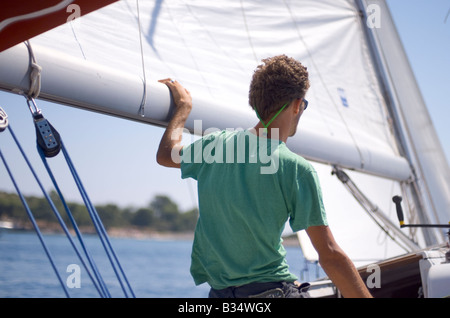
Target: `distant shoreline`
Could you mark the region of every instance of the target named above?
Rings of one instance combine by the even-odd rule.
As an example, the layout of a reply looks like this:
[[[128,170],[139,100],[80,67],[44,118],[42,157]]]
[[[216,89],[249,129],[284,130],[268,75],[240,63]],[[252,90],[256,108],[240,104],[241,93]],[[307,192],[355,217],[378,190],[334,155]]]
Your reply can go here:
[[[113,228],[108,230],[108,234],[112,237],[128,238],[139,239],[146,239],[179,240],[194,240],[194,232],[165,232],[149,231],[137,229],[121,228]],[[283,238],[283,245],[291,247],[300,247],[298,239],[296,234],[294,234]]]
[[[141,239],[160,239],[183,240],[193,240],[194,236],[193,232],[160,231],[148,229],[141,229],[137,227],[112,227],[106,230],[109,237]],[[59,224],[42,221],[37,221],[40,231],[44,234],[60,234],[64,235],[64,232]],[[21,225],[16,224],[12,227],[5,228],[5,230],[15,232],[23,231],[24,232],[35,232],[35,230],[31,224]],[[97,233],[93,227],[80,227],[79,230],[84,235],[93,235]],[[75,235],[75,231],[70,228],[69,231],[71,235]]]
[[[110,237],[126,238],[141,239],[159,239],[182,240],[194,240],[194,232],[162,232],[151,230],[144,230],[133,228],[112,228],[107,231]]]
[[[194,232],[170,232],[158,231],[147,229],[141,229],[133,227],[115,227],[107,229],[108,236],[112,238],[126,238],[142,240],[146,239],[167,240],[186,240],[193,241],[194,237]],[[47,234],[64,234],[63,230],[61,229],[59,225],[51,224],[43,224],[40,222],[39,226],[42,233]],[[294,234],[283,238],[283,245],[287,247],[300,247],[299,242],[296,235]],[[7,229],[7,231],[18,231],[35,232],[34,228],[30,227],[16,227],[12,229]],[[96,234],[92,228],[81,228],[80,231],[86,235]],[[69,231],[73,235],[75,234],[73,230]]]

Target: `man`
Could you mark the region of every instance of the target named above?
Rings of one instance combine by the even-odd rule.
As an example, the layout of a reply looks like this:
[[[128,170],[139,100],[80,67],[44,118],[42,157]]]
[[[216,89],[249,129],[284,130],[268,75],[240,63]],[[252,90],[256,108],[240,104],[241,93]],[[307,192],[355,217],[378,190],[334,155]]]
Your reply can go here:
[[[260,120],[254,128],[238,132],[223,131],[210,134],[186,147],[181,146],[182,130],[192,108],[191,94],[177,82],[167,79],[159,81],[168,86],[173,96],[176,106],[175,112],[162,138],[157,155],[157,162],[164,166],[181,168],[182,178],[192,177],[198,181],[199,205],[200,214],[196,229],[192,252],[191,273],[197,285],[206,282],[211,286],[210,297],[304,297],[305,293],[299,287],[295,276],[289,272],[281,237],[285,224],[288,219],[293,232],[305,229],[319,255],[319,261],[323,269],[345,297],[372,297],[352,263],[335,241],[328,226],[322,200],[321,190],[316,173],[311,165],[301,157],[291,152],[286,146],[286,140],[295,134],[300,117],[308,105],[305,96],[309,87],[308,72],[301,63],[284,55],[264,59],[262,64],[256,69],[250,85],[249,102]]]

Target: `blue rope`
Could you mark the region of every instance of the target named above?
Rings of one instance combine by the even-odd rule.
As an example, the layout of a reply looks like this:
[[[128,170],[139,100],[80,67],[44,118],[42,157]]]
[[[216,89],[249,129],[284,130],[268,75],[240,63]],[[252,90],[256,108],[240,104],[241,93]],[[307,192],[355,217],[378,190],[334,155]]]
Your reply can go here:
[[[109,292],[97,267],[85,245],[82,235],[74,218],[66,202],[58,185],[50,167],[41,148],[37,147],[39,153],[46,169],[50,177],[61,200],[65,210],[73,227],[78,238],[79,242],[82,247],[88,261],[92,269],[100,287],[96,284],[92,276],[89,274],[94,285],[101,297],[111,297]],[[79,258],[82,259],[80,255],[79,254]],[[87,267],[85,266],[85,267],[87,271]]]
[[[59,134],[49,122],[43,117],[41,112],[33,114],[37,135],[37,143],[41,157],[48,169],[45,157],[53,157],[59,154],[60,150],[62,150],[68,166],[70,170],[92,220],[101,242],[108,257],[118,280],[126,297],[129,297],[121,278],[120,274],[122,275],[134,298],[134,294],[124,272],[108,238],[108,236],[106,232],[95,208],[91,202],[71,160],[69,155]],[[56,184],[56,181],[53,177],[52,181]]]
[[[19,142],[13,130],[9,124],[8,128],[16,144],[28,166],[40,188],[51,208],[58,221],[65,233],[74,250],[88,274],[95,287],[101,296],[104,297],[109,294],[103,290],[103,294],[99,289],[99,288],[87,266],[85,262],[73,240],[67,228],[51,198],[49,197],[36,173],[31,164]],[[101,277],[98,277],[98,271],[87,253],[88,260],[90,261],[91,266],[94,270],[99,281],[102,282]],[[52,180],[54,180],[53,174],[49,170],[49,174]],[[37,148],[42,157],[43,153],[39,146]],[[81,238],[80,242],[84,249],[85,249],[84,243]],[[44,165],[49,169],[47,162],[45,160]],[[59,187],[56,186],[58,193],[60,193]],[[71,214],[69,210],[69,217],[71,217]],[[64,201],[65,206],[67,206]]]
[[[54,185],[73,226],[81,245],[95,275],[100,287],[97,284],[85,263],[81,254],[73,241],[67,228],[53,202],[45,190],[9,124],[8,128],[20,151],[51,207],[66,235],[97,290],[102,297],[111,297],[111,296],[96,266],[85,245],[80,232],[71,212],[63,196],[47,161],[43,150],[38,143],[37,148],[46,169]],[[135,297],[134,293],[110,242],[108,236],[95,208],[89,198],[64,145],[61,140],[61,144],[64,156],[86,206],[107,255],[119,282],[126,297],[129,297],[120,275],[122,275],[132,296]],[[52,256],[43,239],[43,237],[31,211],[15,180],[3,155],[0,150],[0,155],[11,179],[33,225],[44,249],[55,272],[67,297],[71,298],[57,270]]]
[[[110,242],[106,231],[94,206],[90,200],[84,187],[72,162],[63,142],[61,139],[62,150],[67,163],[81,194],[95,227],[103,246],[108,257],[119,282],[126,297],[128,296],[126,289],[118,272],[122,275],[132,296],[135,297],[134,293],[124,272],[122,267],[112,246]]]
[[[67,288],[66,288],[53,260],[53,258],[43,238],[42,234],[30,209],[16,182],[14,177],[0,149],[0,156],[10,177],[24,207],[33,226],[44,249],[44,250],[48,257],[52,267],[65,293],[68,298],[70,298]]]

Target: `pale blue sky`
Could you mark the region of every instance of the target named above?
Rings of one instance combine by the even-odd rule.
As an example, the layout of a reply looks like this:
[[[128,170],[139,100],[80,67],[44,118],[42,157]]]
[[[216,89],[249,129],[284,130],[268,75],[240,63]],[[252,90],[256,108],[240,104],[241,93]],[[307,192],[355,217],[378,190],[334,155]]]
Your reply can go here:
[[[57,128],[64,141],[93,202],[97,204],[114,203],[123,206],[145,206],[156,194],[167,194],[176,201],[183,211],[196,205],[196,183],[190,180],[181,180],[179,170],[159,167],[155,161],[155,155],[163,130],[160,128],[59,105],[38,101],[39,106],[48,120]],[[450,17],[445,21],[450,5],[450,0],[387,0],[421,90],[448,160],[450,156],[450,99],[448,92],[450,85]],[[0,92],[0,104],[8,114],[11,125],[46,185],[50,187],[35,149],[35,135],[34,128],[24,97]],[[2,132],[0,136],[1,149],[9,162],[25,194],[40,194],[38,187],[20,159],[9,135]],[[81,200],[60,157],[49,160],[68,200]],[[0,190],[13,191],[13,187],[6,174],[4,167],[0,163]]]

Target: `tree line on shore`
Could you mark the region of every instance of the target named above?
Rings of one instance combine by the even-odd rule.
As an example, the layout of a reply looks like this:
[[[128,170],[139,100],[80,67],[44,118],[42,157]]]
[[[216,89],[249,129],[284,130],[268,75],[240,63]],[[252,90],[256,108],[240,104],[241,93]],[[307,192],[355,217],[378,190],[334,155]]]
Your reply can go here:
[[[120,228],[133,227],[145,230],[149,230],[161,232],[189,232],[194,231],[198,216],[198,209],[194,208],[188,211],[180,211],[178,205],[166,195],[157,195],[150,202],[148,206],[139,208],[131,207],[122,208],[114,204],[97,205],[95,207],[102,222],[106,229],[113,228]],[[24,228],[30,228],[31,223],[24,207],[18,195],[12,193],[0,192],[0,220],[9,220],[14,222],[18,226]],[[44,197],[26,196],[25,198],[29,207],[37,221],[43,223],[48,227],[59,224],[57,219],[49,203]],[[88,212],[84,204],[73,202],[67,202],[67,205],[79,228],[93,228],[92,222]],[[59,197],[54,190],[49,195],[54,204],[68,228],[71,228],[70,220]]]

